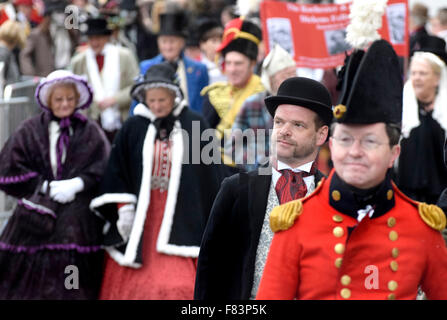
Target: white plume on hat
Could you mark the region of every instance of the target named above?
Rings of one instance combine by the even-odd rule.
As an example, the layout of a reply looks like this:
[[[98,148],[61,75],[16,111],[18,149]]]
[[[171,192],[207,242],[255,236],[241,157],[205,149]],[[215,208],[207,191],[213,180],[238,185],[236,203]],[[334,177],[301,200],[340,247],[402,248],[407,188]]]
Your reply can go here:
[[[263,85],[267,90],[268,92],[272,93],[270,82],[270,77],[282,70],[289,67],[294,66],[296,67],[296,63],[290,54],[278,44],[275,44],[274,48],[270,52],[265,58],[262,65],[261,81]]]
[[[260,4],[263,0],[237,0],[236,7],[236,13],[240,15],[241,16],[247,16],[251,13],[259,12],[260,8]]]
[[[385,11],[387,3],[387,0],[354,0],[350,9],[350,23],[347,28],[346,40],[354,49],[364,49],[372,42],[381,38],[377,31],[382,25],[382,17]]]

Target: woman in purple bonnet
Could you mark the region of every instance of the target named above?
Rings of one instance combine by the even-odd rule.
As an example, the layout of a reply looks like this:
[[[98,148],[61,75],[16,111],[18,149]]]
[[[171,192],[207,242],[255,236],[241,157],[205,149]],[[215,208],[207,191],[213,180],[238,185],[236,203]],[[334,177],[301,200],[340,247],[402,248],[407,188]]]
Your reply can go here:
[[[78,111],[89,107],[92,100],[92,92],[87,82],[82,78],[64,70],[56,70],[41,82],[36,91],[36,98],[43,111],[40,115],[26,120],[8,140],[0,153],[0,189],[18,199],[17,206],[4,231],[0,237],[0,299],[93,299],[97,297],[102,274],[103,253],[100,246],[102,230],[102,221],[88,210],[89,204],[96,192],[107,163],[110,147],[103,133],[96,123],[87,119]]]

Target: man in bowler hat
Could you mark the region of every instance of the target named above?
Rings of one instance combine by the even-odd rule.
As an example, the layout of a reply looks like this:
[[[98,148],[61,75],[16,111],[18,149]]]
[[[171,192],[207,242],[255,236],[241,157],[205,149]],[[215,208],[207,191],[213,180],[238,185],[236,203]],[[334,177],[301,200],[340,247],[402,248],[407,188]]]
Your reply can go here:
[[[294,77],[286,80],[280,85],[277,94],[265,99],[266,106],[274,121],[271,139],[272,150],[269,162],[256,170],[246,173],[239,173],[225,179],[222,184],[213,206],[203,238],[199,255],[195,291],[195,298],[209,300],[245,300],[255,297],[273,234],[269,226],[269,215],[272,208],[279,204],[303,197],[312,192],[323,175],[316,168],[316,159],[319,148],[326,141],[332,116],[330,95],[326,88],[318,82],[307,78]]]

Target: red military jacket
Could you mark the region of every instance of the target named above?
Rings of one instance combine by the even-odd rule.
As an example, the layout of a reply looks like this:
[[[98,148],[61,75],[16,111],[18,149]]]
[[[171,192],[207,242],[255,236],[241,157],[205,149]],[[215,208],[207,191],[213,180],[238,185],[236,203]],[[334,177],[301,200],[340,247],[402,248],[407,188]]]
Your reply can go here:
[[[343,189],[338,190],[336,183],[332,183],[334,171],[328,177],[308,198],[290,202],[275,208],[271,214],[271,225],[273,230],[275,210],[286,216],[293,210],[298,216],[290,229],[275,233],[271,246],[258,293],[256,299],[415,299],[420,285],[429,299],[447,299],[447,249],[439,229],[445,228],[445,216],[441,209],[435,206],[412,201],[404,195],[389,180],[389,185],[378,192],[380,198],[371,218],[367,215],[359,222],[349,212],[349,200],[353,193]]]

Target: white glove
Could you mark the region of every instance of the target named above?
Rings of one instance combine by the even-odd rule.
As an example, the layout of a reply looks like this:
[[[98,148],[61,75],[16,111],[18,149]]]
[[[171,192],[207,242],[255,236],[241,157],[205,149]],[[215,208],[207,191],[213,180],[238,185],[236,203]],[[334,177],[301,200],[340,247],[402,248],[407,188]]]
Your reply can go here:
[[[125,242],[128,240],[133,226],[133,222],[135,217],[135,208],[134,204],[127,204],[118,209],[118,215],[119,217],[116,223],[118,231]]]
[[[76,177],[76,178],[65,180],[52,181],[49,183],[50,191],[50,196],[53,200],[63,204],[70,202],[74,200],[76,194],[84,189],[84,182],[80,177]]]
[[[104,130],[108,131],[112,131],[119,130],[121,127],[121,115],[118,109],[114,107],[109,107],[101,112],[100,116],[101,118],[101,125]]]
[[[40,192],[44,194],[47,193],[49,183],[48,180],[45,180],[42,185],[40,191]]]

